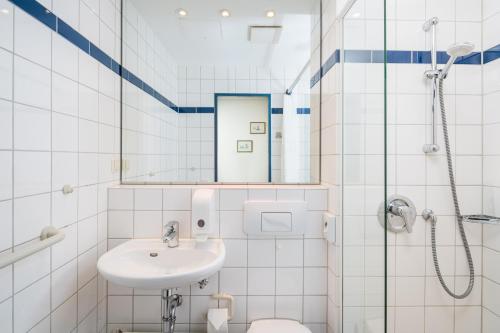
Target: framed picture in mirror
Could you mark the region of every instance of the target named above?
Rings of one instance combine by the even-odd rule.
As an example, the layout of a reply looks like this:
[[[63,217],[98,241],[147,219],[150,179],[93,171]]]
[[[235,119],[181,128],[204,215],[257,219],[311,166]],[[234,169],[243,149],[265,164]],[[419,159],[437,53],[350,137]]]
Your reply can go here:
[[[253,151],[253,140],[238,140],[237,143],[237,152],[240,153],[252,153]]]
[[[250,122],[250,134],[266,134],[266,123],[264,122]]]

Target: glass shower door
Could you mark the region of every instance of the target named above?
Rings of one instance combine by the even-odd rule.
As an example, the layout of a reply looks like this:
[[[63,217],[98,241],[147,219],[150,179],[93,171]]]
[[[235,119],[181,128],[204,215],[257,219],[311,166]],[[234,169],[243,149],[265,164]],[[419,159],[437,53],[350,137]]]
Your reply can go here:
[[[500,275],[497,268],[500,257],[500,227],[494,223],[500,215],[499,138],[500,124],[497,101],[500,95],[500,36],[497,29],[500,18],[500,5],[481,7],[481,1],[450,2],[456,10],[443,11],[441,6],[414,6],[404,1],[368,0],[349,0],[349,7],[340,13],[340,50],[338,58],[342,92],[338,139],[342,146],[339,198],[342,231],[341,296],[341,332],[348,333],[500,332]],[[398,230],[391,229],[394,215],[408,213],[408,208],[413,208],[411,229],[404,219]],[[442,75],[443,89],[440,94],[429,70],[449,69],[448,75]],[[387,213],[394,196],[404,197]],[[408,206],[397,206],[405,201],[415,203]]]
[[[342,13],[340,62],[342,66],[342,118],[340,122],[342,126],[342,212],[343,224],[342,263],[342,333],[382,333],[386,332],[386,256],[385,207],[387,188],[386,170],[387,166],[386,133],[385,56],[384,19],[384,0],[367,1],[358,0]],[[382,206],[382,219],[376,215]]]

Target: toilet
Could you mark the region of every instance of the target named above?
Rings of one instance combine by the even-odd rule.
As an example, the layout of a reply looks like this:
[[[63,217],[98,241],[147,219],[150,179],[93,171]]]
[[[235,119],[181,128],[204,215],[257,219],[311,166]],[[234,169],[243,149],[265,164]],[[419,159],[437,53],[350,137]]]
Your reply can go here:
[[[293,320],[281,319],[266,319],[264,320],[259,320],[253,321],[247,333],[311,333],[311,331],[306,327],[302,325],[297,321]]]

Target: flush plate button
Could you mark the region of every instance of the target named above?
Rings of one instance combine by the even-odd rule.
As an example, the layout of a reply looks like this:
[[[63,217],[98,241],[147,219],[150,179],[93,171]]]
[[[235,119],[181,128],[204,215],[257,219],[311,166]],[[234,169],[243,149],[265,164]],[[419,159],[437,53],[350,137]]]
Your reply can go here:
[[[305,224],[308,219],[307,208],[307,204],[305,201],[291,200],[267,200],[265,201],[255,200],[244,201],[244,210],[243,229],[245,234],[259,236],[259,235],[274,236],[300,236],[304,234]]]
[[[261,224],[262,222],[261,228],[262,232],[292,232],[292,214],[288,212],[263,212],[261,216]]]

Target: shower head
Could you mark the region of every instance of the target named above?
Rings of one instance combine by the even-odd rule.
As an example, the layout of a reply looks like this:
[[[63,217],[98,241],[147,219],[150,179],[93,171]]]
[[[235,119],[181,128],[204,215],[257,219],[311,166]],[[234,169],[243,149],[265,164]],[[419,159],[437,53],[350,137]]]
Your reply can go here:
[[[447,54],[451,57],[455,57],[455,58],[467,55],[471,53],[474,48],[474,44],[473,44],[469,42],[465,42],[463,43],[459,43],[451,45],[447,50]]]
[[[465,42],[461,43],[457,43],[452,45],[447,49],[447,53],[450,57],[450,58],[445,66],[442,70],[440,75],[442,78],[446,78],[451,67],[454,63],[458,57],[462,57],[467,55],[471,53],[472,52],[474,48],[474,44],[469,42]]]

